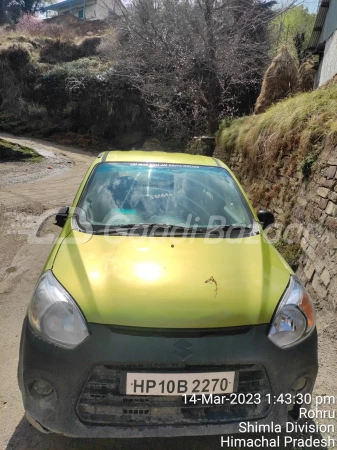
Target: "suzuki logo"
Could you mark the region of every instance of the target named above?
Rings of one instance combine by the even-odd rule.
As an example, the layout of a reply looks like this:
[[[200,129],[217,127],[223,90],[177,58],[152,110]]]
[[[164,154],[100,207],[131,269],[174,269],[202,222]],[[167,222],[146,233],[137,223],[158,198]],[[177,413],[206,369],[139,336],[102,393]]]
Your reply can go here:
[[[192,346],[191,344],[184,340],[181,340],[174,344],[174,347],[178,350],[174,351],[174,353],[175,355],[183,361],[184,361],[190,357],[191,357],[192,353],[192,351],[190,350]]]

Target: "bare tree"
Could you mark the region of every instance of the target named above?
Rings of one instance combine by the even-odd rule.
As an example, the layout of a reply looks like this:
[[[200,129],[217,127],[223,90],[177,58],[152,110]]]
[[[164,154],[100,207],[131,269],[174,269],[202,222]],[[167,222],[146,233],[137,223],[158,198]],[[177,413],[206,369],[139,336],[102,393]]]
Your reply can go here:
[[[273,15],[270,8],[275,2],[260,0],[130,0],[129,7],[123,10],[116,35],[102,46],[105,54],[117,62],[118,72],[128,78],[130,82],[140,90],[150,110],[154,123],[163,131],[175,137],[187,137],[196,133],[205,132],[214,133],[217,129],[219,121],[222,117],[236,114],[239,102],[252,93],[257,96],[263,73],[269,61],[268,25]]]
[[[49,3],[50,0],[0,0],[0,25],[8,23],[16,23],[20,18],[22,14],[34,14],[38,12],[41,6],[45,3]]]

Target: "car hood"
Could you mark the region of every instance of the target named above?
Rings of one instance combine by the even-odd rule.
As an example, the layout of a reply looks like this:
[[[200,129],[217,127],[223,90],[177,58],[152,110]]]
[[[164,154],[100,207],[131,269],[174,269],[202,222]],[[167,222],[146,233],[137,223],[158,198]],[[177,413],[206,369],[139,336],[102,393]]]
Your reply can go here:
[[[204,328],[229,327],[268,323],[289,281],[291,270],[273,247],[260,235],[238,239],[180,238],[125,236],[93,236],[72,230],[63,241],[57,253],[52,269],[55,276],[78,303],[88,322],[126,326],[165,328]]]

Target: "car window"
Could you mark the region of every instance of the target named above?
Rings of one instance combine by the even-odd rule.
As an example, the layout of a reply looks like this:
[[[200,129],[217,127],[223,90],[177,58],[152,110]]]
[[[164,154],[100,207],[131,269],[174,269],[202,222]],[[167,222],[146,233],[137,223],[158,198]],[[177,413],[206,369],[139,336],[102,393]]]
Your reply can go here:
[[[189,227],[194,226],[205,227],[241,225],[249,227],[253,221],[252,215],[245,200],[232,177],[227,170],[217,167],[168,164],[112,163],[100,163],[93,171],[83,192],[78,205],[85,213],[86,219],[94,226],[116,226],[128,224],[151,224],[156,223]]]

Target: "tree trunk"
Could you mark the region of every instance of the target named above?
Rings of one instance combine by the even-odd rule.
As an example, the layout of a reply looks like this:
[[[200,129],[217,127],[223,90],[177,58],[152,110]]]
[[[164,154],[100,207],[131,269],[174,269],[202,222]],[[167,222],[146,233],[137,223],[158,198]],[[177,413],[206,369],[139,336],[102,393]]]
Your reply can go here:
[[[7,19],[6,10],[5,0],[0,0],[0,25],[3,25],[7,23]]]
[[[205,88],[205,96],[208,104],[207,111],[208,133],[213,134],[215,133],[218,127],[218,122],[219,102],[221,91],[220,85],[217,77],[216,62],[216,43],[215,39],[214,8],[214,0],[205,0],[205,6],[204,17],[206,25],[206,44],[207,76],[207,80]]]

